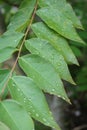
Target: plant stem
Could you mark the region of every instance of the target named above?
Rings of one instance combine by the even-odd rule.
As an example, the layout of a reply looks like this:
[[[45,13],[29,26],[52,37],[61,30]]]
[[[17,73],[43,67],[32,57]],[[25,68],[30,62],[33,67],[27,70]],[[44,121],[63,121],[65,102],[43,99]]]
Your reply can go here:
[[[2,98],[2,96],[5,90],[10,79],[11,78],[17,64],[19,58],[24,44],[26,39],[31,27],[33,21],[36,13],[37,8],[38,0],[36,0],[36,2],[32,15],[28,26],[25,32],[25,34],[21,43],[19,50],[18,55],[11,70],[8,78],[5,84],[4,85],[0,95],[0,101]]]

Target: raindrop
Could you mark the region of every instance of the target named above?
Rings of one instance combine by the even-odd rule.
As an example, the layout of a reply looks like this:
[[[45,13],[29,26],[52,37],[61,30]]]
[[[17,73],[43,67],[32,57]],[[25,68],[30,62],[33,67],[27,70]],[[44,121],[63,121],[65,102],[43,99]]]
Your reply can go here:
[[[26,102],[26,98],[24,98],[24,102]]]
[[[17,40],[14,41],[17,42]]]
[[[42,44],[40,44],[40,47],[42,47]]]
[[[36,117],[39,117],[39,115],[40,114],[36,113]]]
[[[31,101],[31,98],[28,98],[29,101]]]
[[[62,98],[60,97],[62,96],[58,95],[59,98]]]
[[[17,90],[20,91],[19,87]]]
[[[47,119],[43,118],[43,121],[46,122],[46,120]]]
[[[64,101],[65,99],[65,97],[61,97],[63,98]]]
[[[56,90],[53,88],[52,91],[53,92]]]
[[[45,56],[42,57],[45,58]]]
[[[15,83],[13,83],[13,87],[15,87]]]
[[[12,23],[10,23],[9,26],[12,26]]]

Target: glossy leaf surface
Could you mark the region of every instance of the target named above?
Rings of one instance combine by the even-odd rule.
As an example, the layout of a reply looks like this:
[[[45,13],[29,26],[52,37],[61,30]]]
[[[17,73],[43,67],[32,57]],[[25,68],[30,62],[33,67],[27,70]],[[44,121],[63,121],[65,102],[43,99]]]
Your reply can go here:
[[[13,98],[21,103],[25,108],[28,113],[34,118],[39,121],[48,126],[50,126],[54,128],[59,129],[59,128],[55,122],[52,116],[52,114],[49,109],[45,98],[42,92],[38,86],[33,82],[33,80],[27,77],[21,76],[16,76],[12,78],[9,83],[9,89],[12,96],[12,98]]]
[[[62,1],[54,0],[39,0],[39,6],[42,7],[48,7],[46,6],[50,7],[49,6],[56,8],[57,10],[62,12],[68,19],[72,21],[73,25],[77,28],[83,29],[83,28],[79,19],[79,17],[78,19],[76,15],[73,10],[73,9],[70,4],[65,1],[67,0],[60,0]]]
[[[52,63],[55,68],[62,79],[66,80],[72,83],[74,83],[72,79],[66,63],[64,60],[63,56],[52,47],[54,46],[51,46],[48,42],[48,41],[41,39],[37,38],[33,38],[29,40],[27,40],[25,45],[28,50],[32,53],[34,54],[38,54],[40,56],[44,58],[51,63]]]
[[[0,102],[0,121],[1,121],[7,125],[11,130],[26,130],[30,129],[28,130],[33,130],[34,128],[33,122],[31,118],[29,116],[25,110],[20,104],[15,101],[11,100],[6,100],[2,102]]]
[[[61,56],[62,54],[66,62],[67,61],[69,63],[73,63],[78,65],[77,59],[76,59],[74,54],[69,46],[67,41],[62,37],[56,33],[52,30],[47,27],[44,23],[40,22],[36,23],[32,25],[32,29],[37,36],[37,37],[47,40],[59,53],[60,51]]]
[[[69,102],[69,100],[64,89],[63,84],[58,74],[55,70],[53,66],[50,63],[46,61],[42,58],[36,55],[28,55],[21,57],[19,61],[20,66],[28,76],[32,78],[39,87],[46,92],[50,93],[51,94],[58,95],[56,96],[60,97]]]
[[[75,29],[72,24],[72,22],[66,17],[65,16],[63,13],[55,8],[51,7],[46,7],[42,8],[37,11],[37,15],[52,29],[54,30],[61,35],[66,38],[71,40],[79,42],[84,43],[78,35]]]

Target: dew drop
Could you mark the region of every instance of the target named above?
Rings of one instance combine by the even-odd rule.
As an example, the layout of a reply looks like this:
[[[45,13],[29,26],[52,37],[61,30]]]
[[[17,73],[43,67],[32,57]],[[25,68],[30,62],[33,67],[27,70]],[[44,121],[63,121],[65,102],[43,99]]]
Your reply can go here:
[[[46,120],[47,119],[43,118],[43,121],[46,122]]]
[[[15,83],[13,83],[13,87],[15,87]]]
[[[14,41],[17,42],[17,40]]]
[[[42,57],[45,58],[45,56]]]
[[[52,89],[52,92],[56,91],[54,90],[56,89]]]
[[[29,101],[31,101],[31,98],[28,98]]]
[[[17,90],[20,91],[19,87]]]
[[[36,113],[36,117],[39,117],[39,115],[40,114]]]
[[[62,98],[60,97],[62,96],[58,95],[59,98]]]
[[[24,98],[24,102],[26,102],[26,98]]]
[[[65,99],[65,97],[61,97],[63,98],[64,101]]]

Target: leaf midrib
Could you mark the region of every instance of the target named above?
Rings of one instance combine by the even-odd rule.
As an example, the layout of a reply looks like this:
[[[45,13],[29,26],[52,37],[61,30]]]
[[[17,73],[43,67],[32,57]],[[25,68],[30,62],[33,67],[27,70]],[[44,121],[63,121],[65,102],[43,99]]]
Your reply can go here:
[[[9,116],[10,116],[13,122],[18,129],[16,130],[20,130],[19,129],[13,117],[12,116],[3,103],[1,103],[4,108]]]

